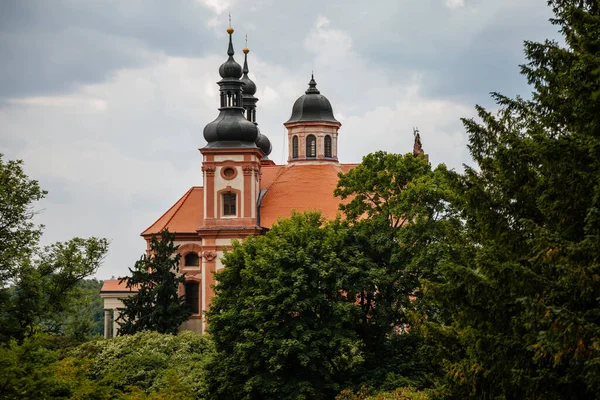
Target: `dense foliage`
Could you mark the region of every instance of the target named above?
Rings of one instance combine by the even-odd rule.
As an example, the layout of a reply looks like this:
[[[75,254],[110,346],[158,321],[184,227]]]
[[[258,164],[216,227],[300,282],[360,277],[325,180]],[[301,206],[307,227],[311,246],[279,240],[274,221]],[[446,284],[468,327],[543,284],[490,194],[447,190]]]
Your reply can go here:
[[[146,332],[87,343],[76,347],[54,336],[36,336],[26,339],[21,346],[13,341],[8,347],[0,347],[0,391],[3,399],[43,398],[66,399],[163,399],[167,398],[188,399],[204,399],[206,392],[205,366],[212,359],[213,351],[212,342],[206,337],[188,331],[175,335],[165,335],[154,332]]]
[[[345,222],[337,220],[328,223],[317,213],[294,214],[290,220],[280,220],[265,236],[248,238],[224,257],[225,269],[217,275],[216,294],[208,314],[209,330],[214,338],[220,363],[210,366],[214,397],[227,399],[248,398],[308,399],[331,398],[343,388],[357,388],[362,384],[388,390],[401,385],[427,385],[436,371],[427,361],[421,351],[421,337],[407,329],[411,313],[424,312],[426,304],[420,301],[419,277],[435,278],[435,261],[446,252],[441,243],[444,232],[456,225],[444,200],[446,171],[443,166],[434,173],[424,158],[379,152],[365,157],[362,164],[340,179],[337,195],[353,199],[342,207],[348,218]],[[436,309],[429,309],[432,316],[441,317]]]
[[[179,274],[180,255],[175,253],[179,247],[174,244],[175,234],[169,232],[165,228],[158,236],[152,235],[149,252],[141,257],[130,270],[131,276],[120,280],[126,282],[126,287],[136,289],[137,293],[127,298],[122,299],[124,307],[118,320],[121,334],[131,334],[147,330],[173,334],[177,333],[179,326],[189,318],[191,311],[185,303],[184,297],[179,295],[179,285],[185,283],[185,274]]]
[[[439,280],[438,263],[446,258],[461,259],[464,255],[463,246],[448,247],[446,237],[460,237],[462,226],[449,203],[452,196],[448,186],[448,172],[443,164],[434,171],[424,157],[377,152],[364,157],[362,163],[340,178],[335,194],[349,201],[339,207],[346,215],[353,244],[361,255],[358,278],[360,291],[355,294],[361,309],[361,321],[357,333],[364,344],[364,362],[357,380],[363,384],[386,389],[407,385],[426,385],[435,371],[419,357],[409,355],[420,355],[422,340],[418,332],[409,329],[415,316],[427,315],[430,320],[444,319],[443,313],[423,300],[420,279],[428,279],[434,282]]]
[[[463,120],[469,136],[469,148],[478,168],[468,168],[456,181],[456,204],[466,224],[473,254],[471,262],[447,263],[443,270],[445,284],[429,284],[431,298],[452,316],[451,324],[424,324],[423,329],[446,372],[440,393],[459,398],[513,398],[576,399],[596,397],[600,390],[600,269],[598,257],[600,249],[600,98],[596,94],[600,89],[600,4],[597,0],[577,1],[554,0],[549,2],[555,14],[554,24],[560,27],[566,46],[550,41],[539,43],[525,42],[525,53],[529,62],[521,68],[534,90],[530,100],[493,94],[500,108],[496,115],[478,106],[479,120]]]
[[[265,236],[247,238],[243,244],[235,243],[233,250],[225,255],[223,262],[226,268],[217,274],[216,296],[208,313],[209,331],[214,338],[219,362],[210,366],[213,398],[315,399],[332,398],[348,382],[354,365],[361,361],[361,344],[356,341],[351,328],[359,310],[346,293],[354,292],[351,277],[359,268],[351,261],[352,251],[345,246],[345,233],[337,222],[327,224],[318,213],[294,214],[291,219],[278,221]]]

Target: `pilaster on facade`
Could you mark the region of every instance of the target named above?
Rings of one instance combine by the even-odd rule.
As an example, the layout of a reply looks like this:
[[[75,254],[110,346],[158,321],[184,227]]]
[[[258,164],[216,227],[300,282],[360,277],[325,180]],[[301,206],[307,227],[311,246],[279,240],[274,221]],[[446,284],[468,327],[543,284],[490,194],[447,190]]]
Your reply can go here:
[[[249,148],[204,148],[200,150],[203,156],[204,200],[204,217],[197,231],[203,236],[212,236],[211,232],[217,227],[221,228],[254,231],[257,227],[257,202],[260,191],[260,162],[264,154],[260,148],[253,147]]]

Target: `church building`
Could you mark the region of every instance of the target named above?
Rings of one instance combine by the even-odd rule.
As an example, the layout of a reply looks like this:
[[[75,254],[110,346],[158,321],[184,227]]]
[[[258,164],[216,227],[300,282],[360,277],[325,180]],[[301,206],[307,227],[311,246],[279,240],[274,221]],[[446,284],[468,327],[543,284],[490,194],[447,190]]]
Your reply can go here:
[[[213,296],[214,272],[223,268],[221,260],[224,250],[231,249],[232,239],[242,240],[250,235],[259,235],[267,230],[280,218],[290,217],[293,211],[320,210],[326,218],[335,218],[340,200],[333,195],[340,173],[346,173],[357,165],[338,163],[338,135],[341,124],[334,116],[330,101],[317,89],[317,83],[312,75],[305,93],[293,103],[290,119],[283,124],[287,129],[288,156],[286,165],[277,165],[268,157],[271,151],[271,144],[268,138],[260,132],[257,121],[256,85],[248,76],[248,48],[243,48],[244,62],[243,68],[235,61],[232,40],[233,28],[229,27],[228,59],[219,68],[220,80],[217,118],[204,127],[204,137],[207,143],[200,151],[202,157],[203,186],[193,186],[170,208],[141,234],[149,246],[151,236],[166,228],[175,235],[181,258],[180,272],[186,273],[186,282],[181,291],[194,314],[181,328],[203,333],[206,327],[203,316]],[[115,321],[122,303],[120,299],[133,293],[117,280],[106,280],[101,291],[105,310],[105,337],[112,337],[119,331]]]

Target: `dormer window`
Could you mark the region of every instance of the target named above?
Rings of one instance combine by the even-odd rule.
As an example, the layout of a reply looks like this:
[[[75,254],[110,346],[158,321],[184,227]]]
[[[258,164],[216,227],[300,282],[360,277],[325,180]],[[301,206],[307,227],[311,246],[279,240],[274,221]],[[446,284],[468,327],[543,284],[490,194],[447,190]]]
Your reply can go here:
[[[324,156],[327,158],[331,158],[332,156],[332,141],[331,136],[327,135],[324,139]]]
[[[236,214],[236,197],[237,197],[235,193],[226,193],[224,194],[223,195],[223,215],[226,216],[235,216]]]
[[[293,136],[292,141],[292,158],[294,158],[294,159],[298,158],[298,136]]]
[[[316,158],[316,137],[313,135],[308,135],[306,138],[306,154],[307,158]]]

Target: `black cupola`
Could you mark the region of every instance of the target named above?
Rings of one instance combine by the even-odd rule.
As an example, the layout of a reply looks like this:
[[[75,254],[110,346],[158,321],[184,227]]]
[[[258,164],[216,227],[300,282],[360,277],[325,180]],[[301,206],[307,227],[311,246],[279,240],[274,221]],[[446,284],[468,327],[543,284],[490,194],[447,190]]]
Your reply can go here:
[[[241,81],[243,84],[242,88],[243,106],[246,112],[246,118],[252,122],[256,122],[256,104],[258,100],[254,95],[257,89],[255,83],[250,79],[248,75],[249,71],[248,64],[247,60],[249,51],[248,46],[243,49],[244,56],[244,60],[243,75]]]
[[[248,64],[248,60],[247,60],[249,51],[248,47],[243,48],[244,58],[243,75],[241,79],[243,85],[242,90],[243,104],[246,114],[246,119],[256,124],[256,104],[259,100],[254,95],[257,89],[255,84],[248,76],[249,71]],[[255,143],[263,152],[266,158],[271,153],[272,149],[271,143],[267,136],[261,134],[259,130]]]
[[[305,122],[330,122],[339,123],[334,117],[331,104],[325,96],[321,95],[319,90],[316,87],[317,84],[312,75],[309,83],[309,87],[303,95],[295,101],[292,110],[292,114],[290,118],[286,123]]]
[[[204,128],[204,138],[208,142],[207,147],[256,147],[255,143],[259,134],[258,129],[255,124],[244,117],[244,112],[242,92],[243,82],[239,80],[242,75],[242,68],[233,58],[234,52],[232,42],[232,38],[233,28],[230,26],[227,30],[229,35],[228,60],[220,66],[219,73],[222,78],[217,84],[220,86],[220,113],[218,117]]]

